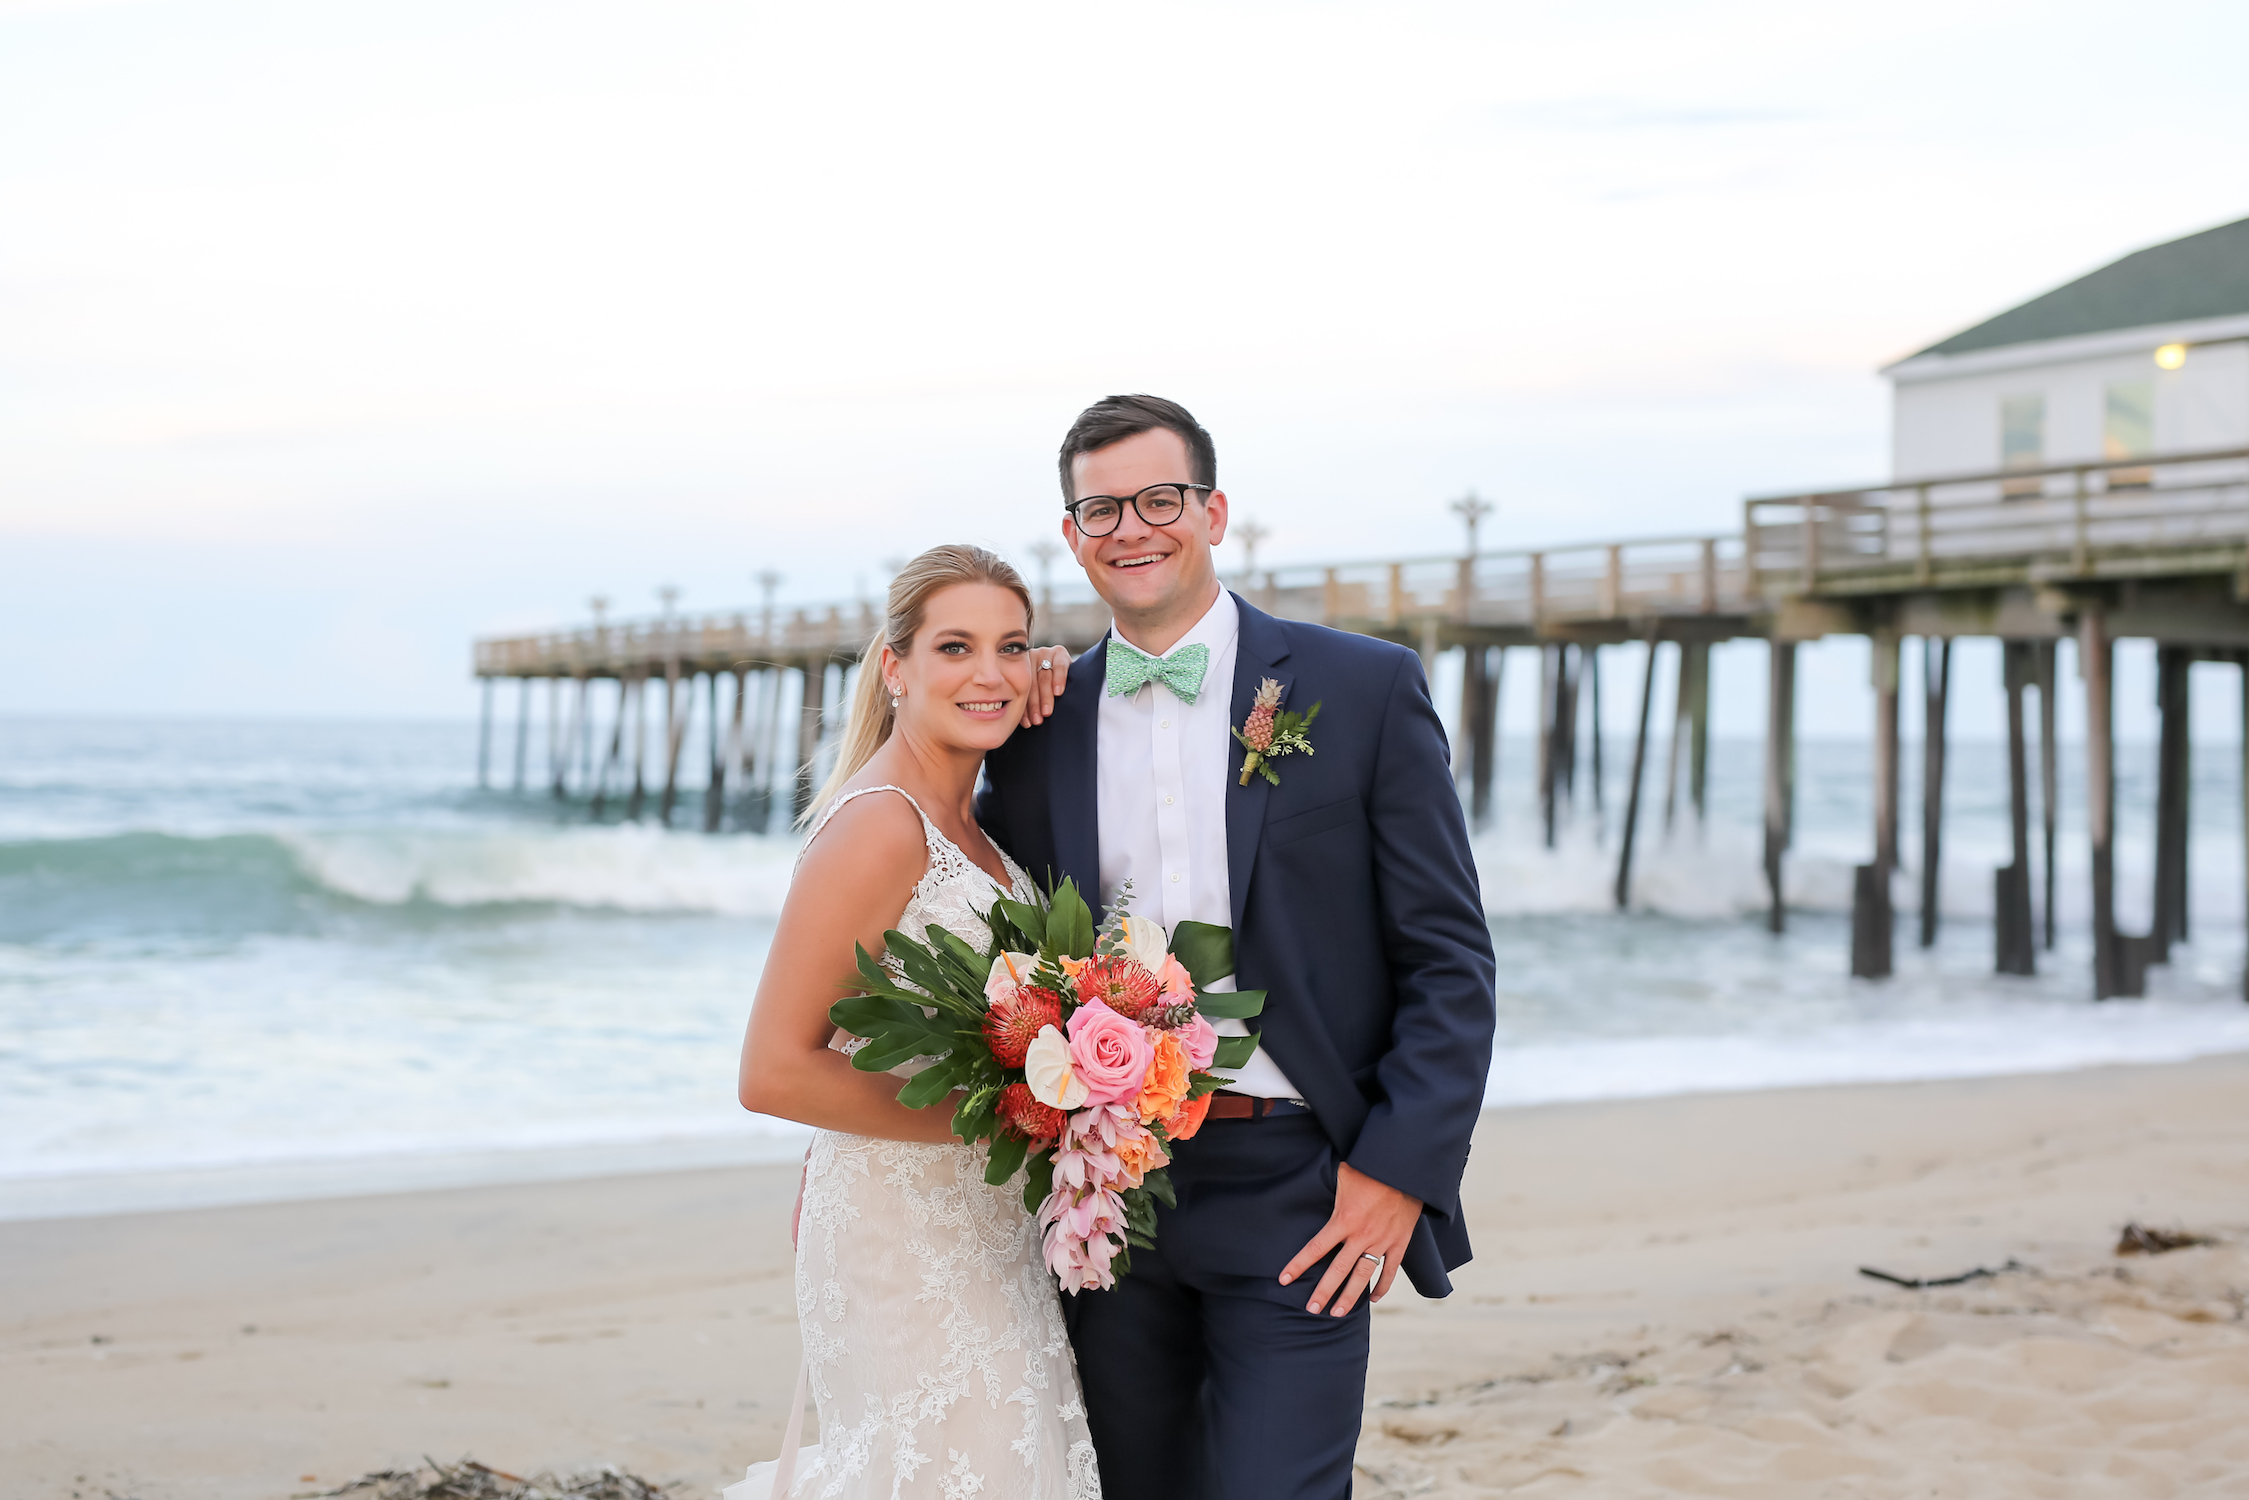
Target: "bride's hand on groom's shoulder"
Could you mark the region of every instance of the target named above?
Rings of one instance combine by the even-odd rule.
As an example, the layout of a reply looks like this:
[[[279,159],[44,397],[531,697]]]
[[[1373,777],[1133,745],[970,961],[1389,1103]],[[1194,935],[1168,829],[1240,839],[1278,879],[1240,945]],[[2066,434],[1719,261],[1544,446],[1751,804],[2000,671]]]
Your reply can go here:
[[[1066,678],[1074,657],[1060,645],[1031,647],[1032,680],[1022,724],[1026,726],[1037,726],[1053,713],[1055,701],[1066,689]]]

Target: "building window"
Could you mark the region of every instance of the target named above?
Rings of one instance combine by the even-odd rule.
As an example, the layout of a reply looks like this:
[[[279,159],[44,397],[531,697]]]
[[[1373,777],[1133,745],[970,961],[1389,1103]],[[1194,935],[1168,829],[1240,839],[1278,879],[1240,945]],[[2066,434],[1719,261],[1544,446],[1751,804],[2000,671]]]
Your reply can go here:
[[[2001,468],[2006,469],[2037,468],[2044,463],[2045,405],[2042,393],[2004,397],[2000,404],[2001,446]],[[2043,488],[2043,479],[2029,477],[2004,481],[2003,494],[2008,497],[2040,494]]]
[[[2114,383],[2106,391],[2103,436],[2103,456],[2111,460],[2145,459],[2154,453],[2153,406],[2153,385],[2148,380]],[[2143,466],[2110,470],[2108,477],[2108,488],[2145,488],[2150,482],[2151,470]]]

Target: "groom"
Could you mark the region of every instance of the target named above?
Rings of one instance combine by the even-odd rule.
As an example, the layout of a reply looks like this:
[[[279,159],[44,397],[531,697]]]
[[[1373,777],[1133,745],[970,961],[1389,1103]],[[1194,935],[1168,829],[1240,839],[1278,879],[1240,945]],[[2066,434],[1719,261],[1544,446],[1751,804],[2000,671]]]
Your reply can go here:
[[[1137,1249],[1117,1289],[1069,1298],[1073,1338],[1108,1500],[1347,1496],[1363,1408],[1370,1312],[1402,1268],[1420,1294],[1440,1298],[1470,1251],[1457,1194],[1482,1098],[1494,1030],[1494,960],[1444,736],[1416,653],[1394,644],[1266,615],[1219,585],[1213,556],[1229,517],[1209,434],[1177,403],[1140,394],[1107,398],[1081,413],[1062,443],[1063,536],[1115,618],[1109,639],[1076,661],[1048,724],[1015,735],[989,758],[978,818],[1025,868],[1109,901],[1129,879],[1135,914],[1232,926],[1240,986],[1268,991],[1257,1048],[1193,1137],[1174,1146],[1176,1208],[1161,1212],[1155,1249]],[[1280,685],[1282,710],[1322,709],[1304,751],[1272,760],[1279,784],[1242,772],[1241,728],[1264,679]]]

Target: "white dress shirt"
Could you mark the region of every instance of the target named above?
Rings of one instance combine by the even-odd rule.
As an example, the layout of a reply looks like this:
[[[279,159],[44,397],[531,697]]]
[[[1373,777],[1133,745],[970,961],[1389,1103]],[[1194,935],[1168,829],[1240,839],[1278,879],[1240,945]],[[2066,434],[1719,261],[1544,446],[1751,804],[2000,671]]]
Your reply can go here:
[[[1129,878],[1134,914],[1159,919],[1168,932],[1184,919],[1231,926],[1225,796],[1232,785],[1237,746],[1229,722],[1240,618],[1234,597],[1223,589],[1207,613],[1165,656],[1199,642],[1210,650],[1207,672],[1194,705],[1183,704],[1164,683],[1150,681],[1128,696],[1102,696],[1097,725],[1097,805],[1102,905],[1106,907]],[[1263,1097],[1299,1099],[1299,1092],[1261,1047],[1233,1077],[1232,1091]],[[1246,1035],[1250,1027],[1237,1019],[1213,1022],[1220,1035]],[[1211,988],[1233,989],[1230,977]]]

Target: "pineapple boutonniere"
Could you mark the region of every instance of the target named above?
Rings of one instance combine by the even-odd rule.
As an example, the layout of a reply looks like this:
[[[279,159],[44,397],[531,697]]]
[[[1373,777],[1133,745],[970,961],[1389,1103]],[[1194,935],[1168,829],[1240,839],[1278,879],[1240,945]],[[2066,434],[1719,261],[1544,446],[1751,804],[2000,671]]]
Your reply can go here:
[[[1247,750],[1238,785],[1246,786],[1252,774],[1262,774],[1269,783],[1279,786],[1279,777],[1270,762],[1281,756],[1299,751],[1308,755],[1314,753],[1306,733],[1322,707],[1318,701],[1304,714],[1279,710],[1283,687],[1276,679],[1262,679],[1243,727],[1232,732]]]

